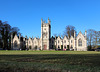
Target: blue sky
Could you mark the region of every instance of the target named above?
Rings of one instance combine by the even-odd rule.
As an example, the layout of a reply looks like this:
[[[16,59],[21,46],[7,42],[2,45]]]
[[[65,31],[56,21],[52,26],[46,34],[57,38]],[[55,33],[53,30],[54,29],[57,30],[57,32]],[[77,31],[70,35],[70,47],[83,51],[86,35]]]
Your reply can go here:
[[[47,21],[48,17],[50,18],[51,22],[51,35],[58,34],[63,34],[63,30],[64,31],[66,26],[68,25],[72,25],[76,27],[77,32],[82,31],[83,34],[85,30],[90,29],[94,29],[98,31],[100,31],[100,0],[0,0],[0,20],[4,21],[8,21],[9,24],[13,27],[18,27],[23,36],[27,35],[29,37],[41,36],[41,17],[42,19]]]

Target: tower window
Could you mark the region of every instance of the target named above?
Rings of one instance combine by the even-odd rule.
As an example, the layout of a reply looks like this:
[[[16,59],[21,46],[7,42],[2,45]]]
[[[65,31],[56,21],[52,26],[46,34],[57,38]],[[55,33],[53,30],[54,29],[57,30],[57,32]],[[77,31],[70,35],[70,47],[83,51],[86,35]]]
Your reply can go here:
[[[46,28],[43,29],[46,30]]]

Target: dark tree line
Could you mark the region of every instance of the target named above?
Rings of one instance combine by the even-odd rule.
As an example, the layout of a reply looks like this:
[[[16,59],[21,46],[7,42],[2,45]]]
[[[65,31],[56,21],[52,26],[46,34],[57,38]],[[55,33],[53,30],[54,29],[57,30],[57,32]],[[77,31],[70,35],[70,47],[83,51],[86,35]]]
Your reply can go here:
[[[70,25],[69,25],[67,26],[66,27],[64,33],[64,35],[68,37],[69,39],[72,35],[74,38],[74,31],[76,36],[77,31],[76,33],[76,28],[74,26]]]
[[[11,34],[13,34],[13,37],[14,35],[19,33],[19,29],[16,27],[11,27],[10,24],[7,23],[7,21],[3,22],[0,20],[0,48],[6,49],[10,50],[8,49],[11,49]]]
[[[69,39],[72,35],[74,38],[74,32],[76,36],[77,34],[77,32],[75,27],[71,25],[67,25],[65,28],[65,29],[62,35],[60,34],[54,34],[54,36],[59,36],[63,38],[65,36],[67,36]]]

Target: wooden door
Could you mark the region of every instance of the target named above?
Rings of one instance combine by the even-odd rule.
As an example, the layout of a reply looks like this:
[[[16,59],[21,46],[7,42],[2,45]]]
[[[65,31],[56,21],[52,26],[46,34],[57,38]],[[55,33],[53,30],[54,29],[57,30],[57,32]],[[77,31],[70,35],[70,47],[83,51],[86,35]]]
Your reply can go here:
[[[47,45],[44,45],[44,50],[47,50]]]

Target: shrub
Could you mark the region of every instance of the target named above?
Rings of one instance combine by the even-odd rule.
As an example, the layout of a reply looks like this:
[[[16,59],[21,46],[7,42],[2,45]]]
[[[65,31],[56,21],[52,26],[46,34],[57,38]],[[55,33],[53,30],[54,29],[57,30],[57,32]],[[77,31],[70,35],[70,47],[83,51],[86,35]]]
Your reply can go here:
[[[34,49],[37,50],[37,46],[35,46]]]
[[[31,46],[29,46],[29,49],[31,49]]]

